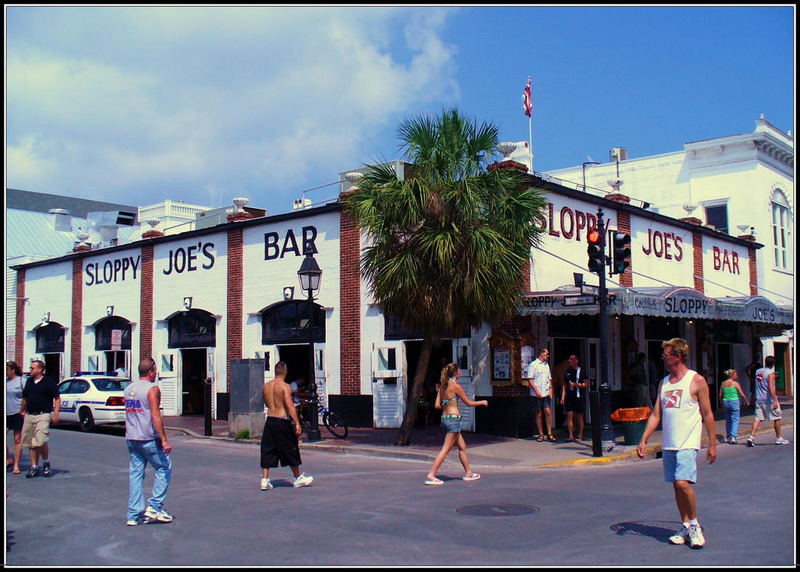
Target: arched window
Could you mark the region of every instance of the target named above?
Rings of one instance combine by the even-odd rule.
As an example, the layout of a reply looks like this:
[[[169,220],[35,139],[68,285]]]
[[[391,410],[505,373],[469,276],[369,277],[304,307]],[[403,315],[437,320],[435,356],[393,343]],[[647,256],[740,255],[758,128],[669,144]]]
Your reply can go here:
[[[95,351],[108,351],[112,350],[113,341],[115,336],[114,331],[120,332],[120,336],[119,347],[113,349],[118,350],[131,350],[131,325],[129,321],[119,316],[112,316],[104,319],[95,324]]]
[[[36,331],[36,352],[41,354],[48,353],[59,353],[64,352],[64,327],[57,323],[52,322],[40,327]]]
[[[216,347],[216,316],[202,310],[193,309],[185,312],[180,312],[169,320],[168,348],[183,348]]]
[[[774,190],[771,197],[772,219],[772,232],[773,242],[774,264],[776,268],[784,270],[791,270],[792,256],[790,250],[790,245],[792,244],[791,233],[792,223],[789,203],[784,192],[779,188]]]
[[[308,301],[289,301],[276,304],[262,311],[262,344],[310,342],[309,327],[309,312]],[[312,314],[312,325],[313,341],[319,343],[325,342],[325,309],[314,303]]]

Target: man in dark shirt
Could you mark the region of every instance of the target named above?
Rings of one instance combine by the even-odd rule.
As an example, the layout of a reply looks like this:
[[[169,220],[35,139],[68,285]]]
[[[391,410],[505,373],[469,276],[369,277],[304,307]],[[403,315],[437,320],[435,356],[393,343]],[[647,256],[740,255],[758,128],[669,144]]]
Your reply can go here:
[[[24,418],[21,438],[22,446],[29,448],[32,466],[25,477],[32,478],[39,475],[38,463],[40,455],[43,461],[42,474],[46,477],[50,477],[52,473],[49,461],[49,449],[48,445],[50,424],[59,422],[60,398],[55,380],[49,377],[44,376],[45,364],[40,360],[34,360],[31,365],[31,375],[26,384],[23,391],[20,413]]]
[[[577,420],[577,440],[584,440],[584,415],[586,399],[589,389],[588,376],[585,369],[579,365],[579,357],[573,354],[568,357],[568,368],[564,374],[564,383],[562,387],[562,400],[567,416],[567,426],[569,435],[566,441],[570,442],[575,440],[574,431],[574,420]]]

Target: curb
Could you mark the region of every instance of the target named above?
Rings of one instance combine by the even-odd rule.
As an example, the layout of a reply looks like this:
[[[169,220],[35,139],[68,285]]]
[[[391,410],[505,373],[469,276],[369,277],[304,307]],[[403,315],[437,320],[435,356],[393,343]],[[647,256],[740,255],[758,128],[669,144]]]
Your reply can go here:
[[[301,450],[311,450],[340,454],[416,460],[431,462],[435,460],[436,454],[410,450],[403,450],[399,447],[375,447],[355,445],[329,445],[301,442],[300,446]],[[578,458],[539,464],[528,468],[553,468],[566,467],[574,465],[579,466],[604,465],[614,462],[627,460],[638,457],[636,445],[621,445],[615,445],[615,448],[631,448],[620,453],[601,457]],[[237,439],[230,437],[201,435],[189,429],[181,427],[165,427],[165,429],[179,431],[194,438],[248,444],[260,444],[260,439]],[[646,452],[646,460],[658,458],[661,451],[661,442],[647,444]],[[773,432],[773,427],[763,425],[755,435]],[[783,423],[782,430],[793,430],[793,423]],[[701,449],[708,447],[708,437],[704,436],[701,442]]]

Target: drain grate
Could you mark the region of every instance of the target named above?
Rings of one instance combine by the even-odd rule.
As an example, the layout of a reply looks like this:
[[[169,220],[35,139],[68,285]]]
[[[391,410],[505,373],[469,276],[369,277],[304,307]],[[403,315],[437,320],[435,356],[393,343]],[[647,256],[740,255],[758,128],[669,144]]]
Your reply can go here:
[[[473,516],[500,517],[517,516],[534,513],[540,511],[539,507],[529,505],[509,504],[487,504],[483,505],[469,505],[456,509],[457,513]]]

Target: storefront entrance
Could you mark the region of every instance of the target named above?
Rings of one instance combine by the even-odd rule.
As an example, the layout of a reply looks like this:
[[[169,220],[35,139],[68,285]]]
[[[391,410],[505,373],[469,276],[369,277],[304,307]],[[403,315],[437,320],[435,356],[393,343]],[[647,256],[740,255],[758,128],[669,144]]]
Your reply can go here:
[[[415,426],[421,427],[438,425],[440,421],[441,411],[435,409],[436,386],[440,380],[441,370],[449,363],[453,361],[451,340],[445,340],[433,347],[424,382],[422,399],[418,403],[417,420]],[[407,391],[407,403],[410,403],[412,389],[422,348],[423,341],[405,341],[406,361]]]
[[[207,362],[207,351],[204,347],[200,349],[185,349],[181,350],[182,367],[182,402],[183,406],[182,411],[182,415],[202,415],[204,412],[204,383],[207,376],[206,366]]]
[[[63,355],[60,353],[47,353],[43,355],[45,366],[45,375],[54,379],[58,384],[63,378],[62,365]]]
[[[290,383],[294,381],[298,382],[298,387],[303,387],[309,376],[309,349],[308,344],[300,344],[296,345],[284,345],[278,346],[279,361],[284,361],[287,365],[287,373],[286,382]]]
[[[570,355],[576,355],[579,359],[579,366],[586,371],[594,389],[597,384],[597,376],[599,372],[598,362],[599,341],[596,339],[557,338],[553,339],[550,363],[554,386],[553,427],[566,427],[566,417],[563,406],[560,402],[561,390],[563,383],[564,374],[568,367],[568,359]],[[587,399],[587,408],[584,413],[587,423],[590,418]]]

